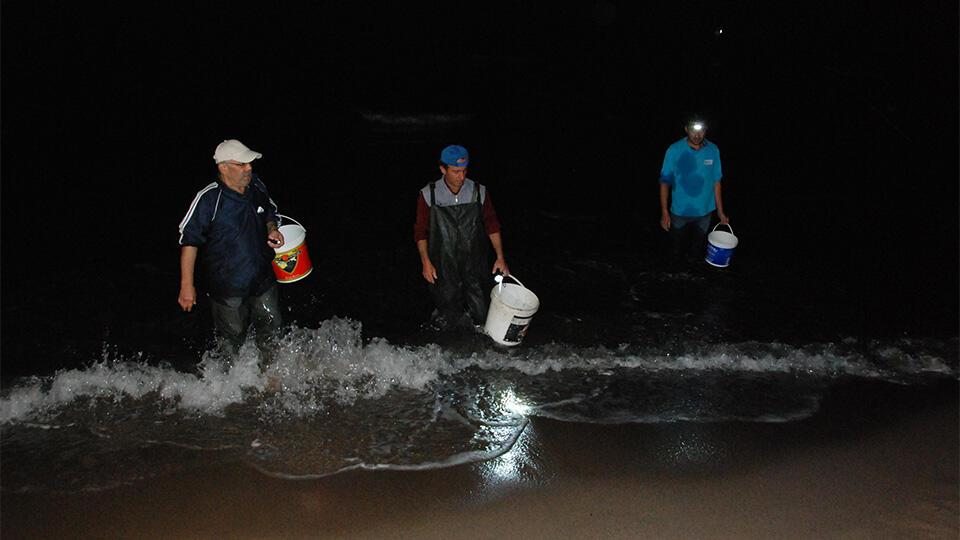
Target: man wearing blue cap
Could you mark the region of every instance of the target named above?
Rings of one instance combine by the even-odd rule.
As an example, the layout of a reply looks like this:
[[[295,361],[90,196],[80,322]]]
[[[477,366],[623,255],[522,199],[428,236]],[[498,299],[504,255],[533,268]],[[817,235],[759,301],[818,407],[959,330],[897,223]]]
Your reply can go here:
[[[474,325],[482,325],[486,317],[490,276],[498,272],[508,276],[509,270],[504,258],[500,227],[487,187],[465,177],[470,155],[463,146],[452,145],[442,149],[439,166],[442,177],[422,188],[418,197],[414,234],[422,265],[422,272],[437,308],[433,315],[433,322],[442,329],[460,324],[466,311]],[[492,267],[488,266],[487,238],[497,257]]]
[[[715,144],[705,138],[706,123],[695,115],[685,125],[686,137],[679,140],[669,146],[666,152],[660,174],[660,185],[661,227],[671,233],[674,259],[679,260],[686,250],[689,260],[704,256],[705,240],[712,215],[715,210],[721,223],[726,224],[730,221],[724,212],[721,188],[722,173],[719,149]]]

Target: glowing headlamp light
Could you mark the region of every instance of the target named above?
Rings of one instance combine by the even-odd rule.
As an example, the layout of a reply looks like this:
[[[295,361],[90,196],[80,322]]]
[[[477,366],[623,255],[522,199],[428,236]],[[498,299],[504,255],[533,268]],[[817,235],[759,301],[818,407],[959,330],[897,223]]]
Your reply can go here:
[[[700,122],[696,122],[689,125],[690,129],[694,131],[702,131],[705,129],[705,125]]]

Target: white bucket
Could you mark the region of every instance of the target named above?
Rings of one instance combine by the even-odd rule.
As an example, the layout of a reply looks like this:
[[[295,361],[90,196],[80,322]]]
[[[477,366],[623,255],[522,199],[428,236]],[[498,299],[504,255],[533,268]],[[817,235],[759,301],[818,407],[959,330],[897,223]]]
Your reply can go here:
[[[539,299],[533,292],[523,286],[521,282],[510,274],[508,277],[516,281],[517,285],[506,283],[501,279],[499,284],[491,290],[491,300],[484,328],[485,332],[496,342],[502,345],[511,346],[518,345],[525,336],[533,316],[539,308]]]
[[[733,233],[732,227],[728,224],[725,225],[730,229],[730,232],[720,231],[715,230],[722,224],[718,223],[713,230],[708,236],[707,251],[705,261],[709,264],[716,267],[728,267],[734,250],[738,244],[738,239]]]

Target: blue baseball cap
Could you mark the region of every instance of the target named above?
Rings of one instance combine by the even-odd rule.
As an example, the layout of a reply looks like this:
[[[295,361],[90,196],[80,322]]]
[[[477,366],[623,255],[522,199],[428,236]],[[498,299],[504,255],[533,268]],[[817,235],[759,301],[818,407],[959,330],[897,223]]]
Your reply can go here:
[[[464,147],[457,145],[449,145],[441,151],[440,161],[448,166],[463,167],[467,167],[469,162],[469,155],[467,151]]]

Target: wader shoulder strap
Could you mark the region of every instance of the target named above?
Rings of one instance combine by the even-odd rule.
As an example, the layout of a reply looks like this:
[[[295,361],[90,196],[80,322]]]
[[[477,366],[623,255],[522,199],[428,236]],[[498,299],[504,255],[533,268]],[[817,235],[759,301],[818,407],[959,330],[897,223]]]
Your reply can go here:
[[[431,209],[435,204],[435,183],[431,182],[430,185],[430,203]]]

